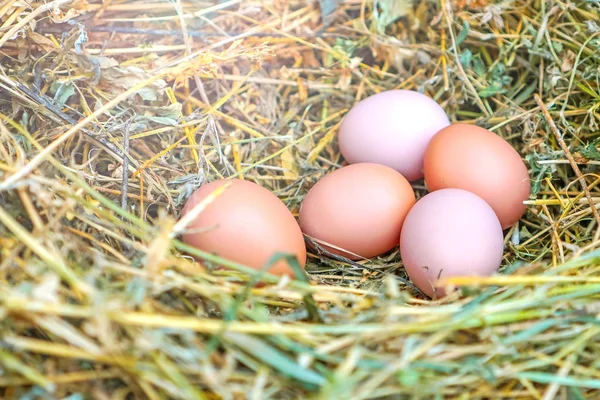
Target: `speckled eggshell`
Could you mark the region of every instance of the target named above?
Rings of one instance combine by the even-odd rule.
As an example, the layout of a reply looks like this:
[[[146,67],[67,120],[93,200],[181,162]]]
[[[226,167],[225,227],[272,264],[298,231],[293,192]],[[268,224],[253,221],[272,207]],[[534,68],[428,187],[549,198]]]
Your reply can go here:
[[[366,162],[382,164],[392,168],[399,172],[410,181],[418,180],[423,177],[423,158],[427,144],[436,132],[449,125],[449,119],[440,105],[426,95],[411,90],[389,90],[368,97],[354,105],[344,118],[338,134],[339,147],[344,159],[350,164]]]
[[[199,215],[187,228],[182,237],[184,242],[199,249],[258,270],[262,268],[275,253],[295,254],[302,268],[306,261],[306,249],[302,233],[294,217],[284,203],[270,191],[250,181],[234,179],[214,181],[199,188],[188,200],[182,212],[183,216],[218,188],[230,182],[230,186],[202,211]],[[288,263],[282,260],[273,265],[269,272],[273,274],[293,276],[293,272]]]
[[[504,229],[514,225],[522,216],[527,209],[523,202],[528,199],[530,192],[530,181],[528,170],[517,151],[502,137],[484,128],[467,124],[452,124],[437,133],[430,142],[425,153],[424,171],[427,188],[431,191],[447,188],[455,188],[467,190],[481,197],[494,209]]]
[[[403,222],[409,210],[415,203],[414,193],[409,183],[400,173],[386,166],[370,163],[351,164],[325,176],[316,183],[307,194],[300,208],[299,223],[304,233],[317,240],[319,244],[331,252],[352,259],[370,258],[384,253],[397,246]]]
[[[484,200],[472,193],[459,189],[443,189],[427,195],[420,199],[410,211],[405,220],[400,241],[400,249],[404,266],[412,282],[430,297],[441,297],[445,295],[444,289],[438,286],[438,279],[459,276],[490,276],[499,269],[503,255],[503,234],[499,220],[492,209]]]

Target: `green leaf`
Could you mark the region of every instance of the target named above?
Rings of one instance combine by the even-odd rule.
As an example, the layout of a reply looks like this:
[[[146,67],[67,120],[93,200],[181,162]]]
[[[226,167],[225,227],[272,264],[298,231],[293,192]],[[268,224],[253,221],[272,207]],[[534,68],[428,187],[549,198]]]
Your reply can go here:
[[[176,119],[174,119],[167,117],[147,116],[141,118],[163,125],[172,126],[177,126],[178,124]]]
[[[147,87],[141,89],[136,92],[143,100],[148,101],[155,101],[158,99],[158,95],[157,91],[151,88]]]
[[[487,70],[487,69],[482,59],[480,54],[476,54],[473,58],[473,69],[475,73],[481,77],[482,77],[486,74]]]
[[[459,60],[461,64],[464,68],[470,69],[471,67],[472,57],[472,53],[469,49],[465,49],[459,56]]]
[[[439,372],[446,374],[450,374],[458,370],[462,367],[463,364],[449,361],[436,361],[436,362],[418,361],[418,360],[411,363],[411,367],[415,369],[424,369],[432,371]]]
[[[141,107],[144,111],[144,115],[139,117],[138,119],[143,120],[147,120],[152,121],[159,124],[171,126],[176,126],[181,115],[182,109],[182,104],[177,102],[165,107]]]
[[[573,400],[585,400],[585,398],[579,389],[575,387],[570,387],[568,391],[568,399]]]
[[[467,37],[470,29],[470,25],[467,21],[463,21],[463,26],[461,30],[458,34],[456,38],[456,45],[457,47],[461,45]]]
[[[334,49],[348,56],[349,57],[353,57],[354,54],[358,46],[358,42],[353,41],[340,38],[336,38]]]
[[[65,105],[69,98],[75,94],[75,90],[73,85],[69,82],[65,83],[55,82],[51,86],[51,91],[54,92],[54,100],[56,105],[61,108]]]
[[[238,333],[229,332],[225,334],[225,339],[230,343],[234,344],[257,359],[277,370],[283,374],[310,385],[323,386],[326,382],[325,378],[313,370],[301,366],[292,359],[267,343],[252,336]]]
[[[554,41],[552,43],[553,49],[558,53],[562,52],[564,48],[562,43]]]
[[[502,84],[499,82],[494,82],[489,86],[479,91],[478,94],[481,98],[486,98],[494,95],[504,93],[506,90],[502,88]]]
[[[380,9],[380,11],[377,16],[378,27],[378,31],[382,33],[384,32],[386,27],[401,17],[406,16],[412,7],[412,0],[380,0],[376,2]]]
[[[540,159],[540,155],[536,153],[532,153],[524,156],[530,167],[534,176],[531,182],[531,194],[534,198],[541,189],[542,182],[545,176],[550,176],[552,171],[551,168],[552,168],[550,164],[543,164],[541,165],[536,162]]]
[[[541,372],[521,372],[516,374],[516,378],[525,379],[535,382],[545,384],[551,384],[553,383],[564,386],[581,387],[592,389],[600,389],[600,380],[596,379],[582,379],[565,376],[565,377],[554,374]]]
[[[520,105],[525,101],[531,98],[531,95],[536,91],[538,86],[537,82],[533,82],[527,87],[521,91],[513,101],[516,105]]]
[[[63,400],[84,400],[84,398],[81,394],[77,393],[76,393],[64,398]]]
[[[398,380],[402,386],[409,387],[413,387],[417,385],[419,381],[420,377],[420,373],[415,369],[410,368],[403,370],[398,371]]]
[[[180,116],[182,112],[182,104],[178,102],[165,107],[153,108],[153,110],[157,116],[165,117],[174,119],[178,119]]]
[[[525,342],[539,334],[554,326],[558,326],[560,323],[560,321],[556,319],[548,319],[535,324],[534,325],[515,334],[501,340],[502,344],[506,345]]]
[[[332,15],[338,7],[338,0],[320,0],[319,2],[320,6],[321,14],[324,25],[326,28],[330,24]]]
[[[596,147],[595,143],[593,142],[589,144],[585,147],[581,147],[580,149],[583,156],[591,160],[598,161],[600,161],[600,152]]]

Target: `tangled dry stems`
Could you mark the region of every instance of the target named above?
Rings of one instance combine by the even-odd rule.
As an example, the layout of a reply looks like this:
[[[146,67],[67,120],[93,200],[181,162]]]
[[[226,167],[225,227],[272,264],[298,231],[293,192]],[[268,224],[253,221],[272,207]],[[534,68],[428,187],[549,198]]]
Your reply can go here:
[[[333,1],[115,2],[56,1],[43,3],[9,1],[2,2],[0,42],[0,235],[1,389],[5,398],[61,398],[78,394],[87,398],[254,398],[476,398],[593,399],[600,395],[598,301],[600,290],[598,236],[598,127],[600,22],[597,3],[589,2],[537,1],[440,3],[424,1],[390,10],[384,0],[375,14],[369,1]],[[423,299],[403,283],[406,277],[397,250],[371,261],[352,264],[311,253],[307,269],[309,281],[278,281],[274,277],[253,275],[244,267],[189,248],[177,241],[179,209],[191,192],[205,181],[229,176],[253,180],[275,192],[295,213],[311,184],[343,163],[334,139],[342,117],[356,100],[393,87],[424,91],[444,106],[452,120],[483,125],[509,140],[528,162],[534,187],[525,219],[507,233],[503,274],[489,278],[454,279],[463,292],[440,302]],[[259,288],[243,283],[258,279],[273,283]],[[212,271],[215,262],[227,263],[229,271]],[[204,266],[193,262],[187,253],[206,259]],[[424,195],[424,183],[416,183],[417,194]]]

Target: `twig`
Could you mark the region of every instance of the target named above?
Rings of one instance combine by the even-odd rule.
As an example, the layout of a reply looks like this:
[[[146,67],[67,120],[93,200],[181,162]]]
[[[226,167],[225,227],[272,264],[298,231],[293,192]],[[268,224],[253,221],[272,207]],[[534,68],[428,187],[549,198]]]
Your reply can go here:
[[[570,160],[539,160],[535,162],[540,165],[565,164],[570,164]],[[583,161],[579,162],[575,161],[576,163],[586,165],[600,165],[600,161],[589,160],[587,161]]]
[[[129,146],[130,124],[128,123],[125,128],[124,134],[123,145],[123,153],[124,153],[122,165],[122,178],[121,201],[121,207],[125,210],[127,207],[128,183],[128,179],[129,157],[127,156],[129,152]]]
[[[577,352],[569,354],[569,355],[558,371],[556,375],[560,377],[568,376],[578,356]],[[547,387],[544,393],[542,400],[551,400],[556,398],[561,385],[555,381]]]
[[[181,34],[183,35],[183,39],[186,47],[186,54],[190,54],[192,50],[193,41],[190,39],[190,35],[188,34],[187,25],[183,17],[184,13],[182,3],[181,5],[181,0],[176,0],[174,5],[177,13],[180,17]],[[190,145],[197,146],[194,133],[188,128],[184,128],[184,131]],[[192,156],[196,165],[199,165],[200,159],[198,151],[195,147],[191,149]],[[194,68],[194,78],[197,84],[199,79],[197,70]],[[191,107],[189,103],[186,103],[187,111],[188,113],[191,112]],[[187,89],[185,90],[189,92],[189,84],[187,80],[185,86]],[[173,101],[175,101],[175,96],[173,96]],[[183,112],[181,115],[183,116]]]
[[[600,234],[600,215],[597,210],[591,194],[589,191],[587,183],[571,153],[556,125],[541,98],[538,94],[534,94],[534,97],[540,108],[547,123],[557,140],[560,146],[570,163],[572,168],[575,173],[588,201],[597,224],[597,231],[594,239],[597,240]]]
[[[179,30],[155,29],[141,29],[130,27],[100,26],[93,26],[85,29],[91,32],[103,32],[129,34],[142,35],[167,36],[184,37],[183,32]],[[243,34],[241,31],[227,31],[223,33],[210,31],[187,30],[187,36],[198,38],[218,38],[236,36]],[[347,37],[347,35],[338,33],[331,33],[323,32],[314,34],[303,33],[296,36],[300,38],[330,38]],[[263,38],[267,38],[272,37],[276,38],[285,37],[285,35],[274,33],[255,33],[252,37]],[[64,30],[54,29],[44,29],[44,33],[60,33]]]
[[[547,205],[543,204],[541,206],[544,213],[548,219],[548,221],[550,224],[553,241],[553,246],[558,250],[560,258],[560,263],[564,263],[564,253],[562,244],[560,236],[557,229],[558,225],[554,220],[548,209]],[[555,254],[553,251],[553,260],[556,266]]]

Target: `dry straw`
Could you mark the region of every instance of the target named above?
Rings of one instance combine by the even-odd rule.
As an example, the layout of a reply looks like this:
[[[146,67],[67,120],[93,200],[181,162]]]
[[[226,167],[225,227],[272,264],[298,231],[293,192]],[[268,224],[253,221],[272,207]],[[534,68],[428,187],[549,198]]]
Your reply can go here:
[[[463,0],[454,2],[378,0],[376,9],[369,0],[273,1],[67,1],[39,2],[7,0],[0,4],[0,390],[3,398],[186,399],[260,399],[307,398],[332,399],[416,398],[463,399],[600,399],[600,286],[598,138],[600,15],[597,2]],[[424,300],[407,281],[397,250],[376,259],[349,263],[319,252],[310,255],[306,279],[284,281],[186,246],[176,239],[189,221],[176,222],[186,198],[205,181],[233,176],[257,182],[277,194],[295,212],[313,182],[343,164],[335,140],[341,118],[358,99],[394,87],[422,91],[441,103],[453,120],[479,124],[508,139],[527,161],[534,189],[523,221],[506,233],[506,252],[499,276],[448,280],[462,291],[444,300]],[[217,262],[230,267],[226,270],[212,270]],[[273,284],[254,287],[256,279]],[[423,196],[423,183],[414,187]]]

